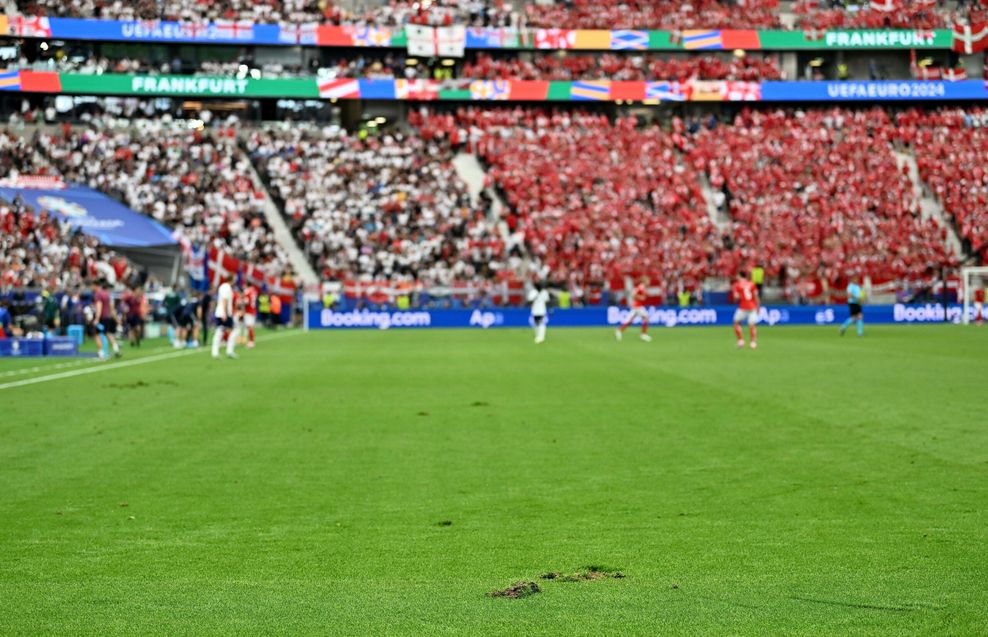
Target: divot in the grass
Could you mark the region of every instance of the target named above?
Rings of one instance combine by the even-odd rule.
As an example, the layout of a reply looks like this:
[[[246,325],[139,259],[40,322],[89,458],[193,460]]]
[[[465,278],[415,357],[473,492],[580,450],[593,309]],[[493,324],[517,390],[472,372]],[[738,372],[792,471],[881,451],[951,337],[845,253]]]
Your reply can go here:
[[[535,582],[529,581],[520,581],[504,589],[491,591],[488,596],[497,598],[502,597],[516,599],[527,597],[541,592],[540,588]]]
[[[555,571],[544,573],[539,577],[543,580],[569,582],[594,581],[604,579],[622,579],[626,576],[619,570],[596,566],[587,566],[573,573],[564,573]]]

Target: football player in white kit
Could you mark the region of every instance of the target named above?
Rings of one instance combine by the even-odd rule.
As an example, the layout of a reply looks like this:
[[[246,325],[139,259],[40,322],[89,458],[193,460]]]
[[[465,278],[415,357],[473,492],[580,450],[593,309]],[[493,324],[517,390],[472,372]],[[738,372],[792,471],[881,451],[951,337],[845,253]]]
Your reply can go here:
[[[236,333],[234,321],[234,295],[232,286],[229,281],[228,277],[224,276],[221,281],[217,291],[215,313],[216,325],[212,345],[212,357],[217,360],[220,356],[220,349],[222,342],[226,337],[226,355],[230,358],[238,358],[234,352],[236,341]]]
[[[527,299],[531,304],[531,317],[535,333],[534,343],[538,344],[544,342],[546,333],[547,313],[547,307],[550,297],[550,293],[547,289],[544,283],[536,283],[533,289],[529,291]]]

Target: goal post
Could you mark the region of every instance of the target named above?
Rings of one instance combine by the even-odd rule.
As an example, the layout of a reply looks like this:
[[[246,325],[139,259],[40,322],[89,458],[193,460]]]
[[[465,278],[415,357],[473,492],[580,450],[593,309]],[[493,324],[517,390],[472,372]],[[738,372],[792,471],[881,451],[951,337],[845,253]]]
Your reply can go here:
[[[988,266],[978,266],[976,267],[963,267],[961,270],[961,282],[963,298],[963,304],[962,323],[969,324],[971,317],[971,308],[974,301],[974,294],[976,290],[988,288]]]

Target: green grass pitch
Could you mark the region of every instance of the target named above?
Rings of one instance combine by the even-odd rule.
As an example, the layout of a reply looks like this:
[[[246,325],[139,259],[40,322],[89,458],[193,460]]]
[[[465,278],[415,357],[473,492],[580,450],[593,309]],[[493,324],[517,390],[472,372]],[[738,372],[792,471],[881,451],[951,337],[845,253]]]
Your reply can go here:
[[[835,328],[762,328],[759,351],[736,351],[730,329],[654,330],[655,342],[642,344],[631,331],[619,344],[609,330],[550,330],[546,344],[535,347],[527,330],[302,333],[264,342],[237,361],[212,361],[205,352],[11,388],[10,382],[93,368],[94,362],[47,371],[48,361],[0,363],[0,634],[135,635],[290,634],[407,635],[985,635],[988,631],[988,330],[950,326],[868,326],[866,338],[838,337]],[[591,565],[621,571],[625,578],[570,582],[538,579],[546,571],[570,573]],[[517,600],[487,596],[518,581],[535,581],[542,592]]]

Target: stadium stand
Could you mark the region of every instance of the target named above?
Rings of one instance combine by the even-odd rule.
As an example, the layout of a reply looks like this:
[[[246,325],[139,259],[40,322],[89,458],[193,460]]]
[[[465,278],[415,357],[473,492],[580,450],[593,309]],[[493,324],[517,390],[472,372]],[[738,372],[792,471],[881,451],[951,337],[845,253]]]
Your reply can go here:
[[[84,74],[127,73],[156,75],[161,74],[184,74],[233,77],[247,77],[252,70],[260,71],[259,77],[271,78],[284,77],[351,78],[399,78],[412,79],[428,77],[429,66],[425,65],[407,65],[405,55],[389,53],[378,57],[339,58],[312,68],[305,68],[300,64],[266,63],[256,64],[246,56],[242,60],[230,61],[205,60],[195,65],[166,62],[157,63],[141,58],[121,58],[93,57],[89,58],[63,57],[56,59],[29,62],[25,59],[18,63],[17,68],[40,71],[53,71]]]
[[[249,134],[246,146],[314,266],[325,278],[392,281],[406,283],[417,281],[429,285],[449,285],[456,281],[473,281],[494,276],[504,246],[485,209],[472,203],[465,183],[460,180],[451,163],[454,154],[448,137],[424,132],[389,132],[380,136],[361,139],[341,129],[295,126],[288,128],[258,130]]]
[[[536,53],[529,59],[514,57],[495,57],[480,52],[475,59],[466,61],[461,71],[453,73],[458,77],[483,79],[575,80],[580,79],[647,80],[658,79],[683,81],[694,79],[758,81],[783,79],[777,56],[756,54],[738,55],[678,55],[642,54],[628,55],[606,54],[601,55]],[[245,78],[254,69],[264,78],[285,77],[415,79],[430,77],[430,66],[423,60],[408,65],[406,55],[389,52],[382,55],[332,59],[313,68],[279,63],[256,64],[246,56],[242,60],[228,61],[204,60],[193,67],[165,62],[155,63],[143,58],[72,57],[64,56],[53,60],[20,61],[17,66],[22,69],[90,74],[118,73],[161,74],[188,74]]]
[[[211,2],[191,0],[82,0],[71,2],[60,0],[17,0],[18,10],[30,16],[87,17],[130,20],[239,21],[258,23],[293,23],[368,24],[394,26],[406,24],[492,26],[574,29],[665,29],[669,30],[783,28],[779,0],[748,0],[741,2],[706,0],[685,3],[668,0],[574,0],[551,2],[526,2],[519,11],[501,0],[437,0],[430,2],[395,0],[378,6],[352,11],[326,0],[226,0]],[[905,2],[878,0],[862,4],[800,0],[791,5],[796,28],[811,30],[834,28],[880,29],[885,28],[933,29],[949,27],[959,18],[975,23],[984,22],[986,4],[981,0],[951,3],[924,0]]]
[[[114,281],[125,281],[131,268],[128,260],[100,244],[96,239],[73,230],[69,224],[50,217],[43,212],[39,214],[28,205],[16,201],[0,203],[0,289],[32,287],[41,289],[68,290],[80,287],[91,281],[102,278]]]
[[[67,182],[88,185],[173,228],[177,239],[184,243],[210,244],[254,265],[263,267],[273,275],[279,275],[287,266],[287,260],[263,217],[263,193],[256,191],[248,175],[249,160],[239,149],[232,128],[196,130],[159,120],[134,120],[128,128],[115,127],[108,119],[94,119],[89,125],[80,127],[65,126],[18,135],[8,134],[0,155],[20,175],[44,174],[62,177]]]
[[[94,279],[123,280],[128,274],[131,266],[126,259],[102,245],[94,238],[76,231],[66,222],[62,222],[43,211],[38,211],[19,199],[0,201],[0,288],[74,289]],[[0,132],[0,169],[7,179],[24,174],[45,174],[46,168],[43,159],[34,147],[23,144],[20,138],[5,132]]]
[[[733,28],[776,28],[781,26],[778,10],[778,0],[748,0],[742,3],[701,0],[687,3],[668,0],[572,0],[547,4],[528,3],[525,10],[528,26],[547,28],[582,29],[666,29],[671,30]]]
[[[536,54],[531,61],[508,57],[495,58],[486,54],[479,54],[475,61],[466,63],[461,73],[464,77],[488,79],[573,80],[579,79],[644,80],[658,79],[684,81],[690,79],[733,80],[782,80],[782,73],[776,56],[745,55],[735,56],[698,55],[676,56],[649,54],[620,55],[612,54],[586,55],[574,54],[568,55]]]
[[[817,0],[804,0],[792,4],[792,10],[796,17],[796,27],[810,30],[837,29],[885,29],[894,28],[927,29],[949,28],[959,19],[972,22],[984,22],[986,5],[980,0],[953,3],[939,2],[932,0],[909,2],[896,2],[880,1],[862,5],[844,5],[840,3],[821,2]]]
[[[896,115],[897,131],[901,141],[909,145],[915,154],[921,178],[953,218],[961,238],[967,241],[972,252],[980,255],[983,260],[988,259],[988,164],[988,128],[984,127],[988,120],[983,109],[970,109],[948,108],[932,111],[910,110]]]
[[[756,261],[763,264],[769,276],[787,279],[816,276],[832,282],[850,271],[879,280],[923,275],[930,267],[951,261],[944,244],[945,231],[933,219],[922,220],[909,177],[898,166],[891,146],[897,137],[894,124],[883,109],[854,110],[833,108],[824,110],[743,111],[731,125],[699,130],[695,136],[683,138],[692,164],[707,173],[713,187],[723,190],[732,221],[734,248],[724,253],[732,269]]]
[[[628,274],[662,274],[665,280],[697,281],[720,270],[717,254],[722,241],[707,214],[696,172],[679,160],[671,135],[656,125],[639,129],[633,116],[610,122],[606,116],[579,112],[549,112],[540,110],[467,108],[459,112],[457,125],[472,129],[479,157],[488,164],[490,177],[496,182],[513,211],[506,219],[513,238],[508,249],[523,243],[533,262],[534,270],[585,289],[600,288]]]
[[[138,20],[162,19],[200,22],[230,20],[270,23],[285,22],[293,23],[320,22],[335,24],[374,23],[380,25],[399,25],[408,23],[438,25],[463,24],[478,26],[508,26],[517,23],[518,15],[500,0],[437,0],[427,3],[399,0],[361,11],[351,12],[331,2],[322,0],[223,0],[206,2],[191,0],[81,0],[70,2],[59,0],[17,0],[18,8],[27,15],[71,17],[91,17],[107,19]]]

